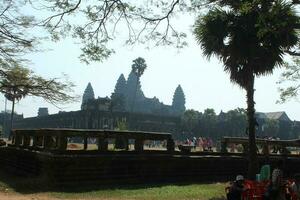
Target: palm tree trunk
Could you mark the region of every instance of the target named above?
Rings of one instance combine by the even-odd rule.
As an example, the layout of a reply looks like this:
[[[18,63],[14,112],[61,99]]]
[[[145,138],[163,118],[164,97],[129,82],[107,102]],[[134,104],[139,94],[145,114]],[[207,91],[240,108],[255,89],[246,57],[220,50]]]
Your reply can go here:
[[[135,104],[137,93],[138,85],[139,81],[139,77],[137,75],[137,80],[135,90],[134,96],[131,108],[131,112],[133,112]]]
[[[248,160],[249,158],[248,165],[248,178],[251,180],[255,180],[255,176],[258,171],[258,165],[257,150],[255,138],[255,114],[254,103],[255,105],[254,98],[254,75],[251,75],[249,82],[246,89],[247,91],[247,113],[249,141],[249,155]]]
[[[12,106],[11,116],[10,123],[9,138],[10,140],[11,136],[11,135],[13,127],[13,123],[14,111],[15,104],[15,100],[13,97]]]

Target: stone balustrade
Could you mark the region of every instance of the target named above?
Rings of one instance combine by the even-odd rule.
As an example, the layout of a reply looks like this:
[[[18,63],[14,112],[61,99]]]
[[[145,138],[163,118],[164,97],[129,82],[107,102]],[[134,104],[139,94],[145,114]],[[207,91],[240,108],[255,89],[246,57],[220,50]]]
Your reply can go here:
[[[260,147],[261,147],[261,153],[267,156],[270,154],[272,149],[276,151],[272,153],[276,153],[279,152],[279,153],[284,155],[292,153],[287,149],[290,147],[294,147],[299,148],[300,146],[300,141],[299,139],[295,140],[281,140],[263,139],[257,138],[256,141],[256,145]],[[227,153],[229,145],[242,145],[243,147],[243,153],[247,153],[248,151],[249,142],[248,138],[236,137],[223,137],[221,141],[221,152],[223,153]]]
[[[13,138],[11,146],[26,149],[36,149],[46,151],[68,151],[67,147],[70,142],[69,138],[76,138],[83,142],[83,150],[87,150],[89,145],[88,138],[92,138],[96,140],[97,150],[100,151],[108,151],[108,139],[115,139],[115,141],[120,138],[124,141],[127,146],[124,150],[128,150],[128,146],[129,140],[134,141],[134,151],[140,152],[144,150],[144,143],[146,140],[159,141],[166,141],[166,148],[168,152],[174,152],[175,144],[170,133],[143,132],[141,131],[122,131],[106,130],[84,129],[64,129],[58,128],[56,129],[17,129],[12,131]]]

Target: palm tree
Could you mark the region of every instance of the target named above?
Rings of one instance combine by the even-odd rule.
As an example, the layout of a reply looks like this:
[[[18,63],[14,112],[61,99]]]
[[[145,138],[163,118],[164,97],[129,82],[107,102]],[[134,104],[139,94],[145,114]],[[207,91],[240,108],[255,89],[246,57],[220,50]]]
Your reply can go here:
[[[145,70],[147,67],[146,62],[145,64],[145,59],[140,57],[136,58],[138,59],[133,60],[132,68],[132,72],[136,75],[137,79],[135,91],[133,101],[131,108],[131,113],[133,110],[136,99],[137,91],[138,84],[140,80],[140,78],[143,74]]]
[[[294,10],[292,5],[279,0],[241,0],[225,1],[221,0],[204,16],[197,19],[195,23],[194,34],[203,51],[203,54],[209,58],[213,55],[217,56],[223,63],[225,72],[229,73],[231,82],[238,84],[241,88],[246,90],[247,104],[247,113],[249,140],[249,158],[248,175],[250,179],[254,179],[258,168],[258,161],[256,151],[255,133],[254,84],[255,77],[271,74],[276,66],[282,66],[284,51],[294,47],[298,41],[298,39],[295,27],[299,19]]]
[[[72,87],[74,87],[73,83],[67,81],[61,82],[58,78],[46,79],[36,74],[31,70],[25,67],[20,66],[17,62],[13,62],[9,65],[5,65],[0,61],[0,93],[4,94],[7,100],[12,101],[12,110],[10,124],[10,128],[13,129],[13,123],[15,102],[19,101],[27,96],[42,97],[46,101],[54,105],[58,103],[66,103],[75,101],[78,98],[68,94],[67,93],[73,92]]]
[[[7,100],[12,101],[12,107],[10,123],[10,129],[14,128],[13,127],[14,110],[15,106],[15,102],[20,100],[26,96],[27,96],[29,91],[27,87],[31,85],[32,85],[32,81],[29,76],[30,76],[32,72],[29,69],[16,66],[6,71],[4,78],[2,75],[1,85],[1,89],[0,91],[5,94],[4,95]]]

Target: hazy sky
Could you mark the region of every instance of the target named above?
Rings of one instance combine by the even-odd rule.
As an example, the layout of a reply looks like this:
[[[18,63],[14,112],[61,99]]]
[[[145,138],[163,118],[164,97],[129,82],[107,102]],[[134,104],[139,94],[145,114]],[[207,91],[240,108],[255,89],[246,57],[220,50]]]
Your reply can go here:
[[[239,107],[246,108],[246,102],[245,91],[233,84],[229,80],[229,75],[224,72],[222,64],[215,58],[208,60],[203,56],[200,49],[189,31],[189,46],[179,51],[172,47],[162,47],[152,48],[148,50],[143,46],[130,47],[122,45],[122,42],[116,41],[112,44],[115,48],[116,52],[107,60],[101,63],[92,63],[89,65],[82,64],[78,58],[80,54],[80,46],[71,39],[66,39],[57,43],[47,42],[43,43],[43,47],[52,49],[53,50],[33,54],[28,57],[32,62],[31,68],[41,75],[48,77],[57,77],[64,73],[68,74],[70,80],[76,84],[76,94],[82,95],[85,88],[90,81],[94,89],[95,95],[101,97],[110,96],[115,86],[116,81],[122,72],[127,78],[131,68],[132,60],[138,57],[144,57],[148,67],[141,78],[142,89],[146,97],[156,97],[166,104],[171,104],[174,91],[178,84],[181,84],[185,94],[187,109],[193,109],[201,111],[207,108],[214,108],[217,114],[222,110],[225,111]],[[255,94],[256,110],[262,112],[286,111],[289,117],[293,120],[300,120],[300,102],[293,101],[283,104],[275,104],[279,97],[277,82],[281,71],[278,68],[273,75],[256,79],[255,88]],[[17,113],[23,113],[25,117],[37,116],[38,107],[48,107],[50,113],[57,113],[60,109],[53,106],[38,98],[27,97],[19,102],[16,106]],[[81,102],[74,103],[62,106],[61,110],[72,111],[79,110]],[[1,106],[0,109],[4,111],[4,96],[0,97]],[[189,30],[191,24],[183,23]],[[11,104],[7,104],[9,109]]]

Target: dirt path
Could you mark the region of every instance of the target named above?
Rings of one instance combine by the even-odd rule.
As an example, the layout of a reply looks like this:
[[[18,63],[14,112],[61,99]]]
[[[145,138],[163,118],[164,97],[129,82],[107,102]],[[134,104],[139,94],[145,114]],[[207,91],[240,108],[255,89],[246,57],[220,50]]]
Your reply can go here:
[[[57,198],[50,196],[46,193],[30,194],[26,194],[26,195],[18,193],[14,193],[8,192],[9,193],[3,192],[1,190],[0,195],[0,200],[74,200],[72,199],[65,199]],[[119,200],[117,199],[111,198],[107,199],[103,198],[76,198],[76,200]]]
[[[6,193],[0,192],[0,199],[3,200],[58,200],[57,198],[51,197],[45,194],[30,194],[26,195],[15,193]]]

